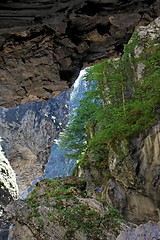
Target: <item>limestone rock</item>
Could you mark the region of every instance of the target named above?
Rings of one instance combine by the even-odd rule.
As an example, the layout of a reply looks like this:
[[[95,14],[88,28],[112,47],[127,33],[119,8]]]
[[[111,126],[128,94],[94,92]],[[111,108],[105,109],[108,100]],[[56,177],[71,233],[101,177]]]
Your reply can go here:
[[[7,204],[13,200],[14,199],[15,200],[18,196],[18,187],[16,181],[16,177],[15,173],[10,164],[8,160],[5,156],[1,145],[3,145],[2,139],[0,137],[0,239],[8,239],[7,237],[8,235],[10,223],[10,219],[9,221],[10,216],[4,210]]]
[[[8,204],[11,200],[16,199],[18,195],[18,187],[16,181],[16,177],[15,173],[10,164],[8,160],[5,156],[2,149],[1,144],[0,147],[0,197],[0,206],[4,206]],[[0,141],[2,141],[1,138]]]
[[[40,101],[48,99],[58,94],[71,86],[78,75],[81,68],[101,59],[122,53],[123,49],[123,44],[128,42],[136,25],[145,25],[150,22],[159,15],[160,4],[158,0],[153,0],[149,1],[145,0],[134,0],[127,2],[117,0],[111,1],[90,0],[86,1],[72,0],[68,1],[62,0],[57,1],[49,0],[37,1],[26,0],[20,1],[2,1],[0,4],[0,82],[1,88],[0,105],[6,107],[16,106],[31,101]]]
[[[153,126],[143,132],[142,128],[132,136],[124,138],[122,133],[122,140],[120,136],[110,144],[110,148],[105,147],[108,151],[103,161],[101,162],[96,161],[93,156],[88,154],[89,158],[88,164],[84,164],[78,172],[79,176],[86,177],[91,195],[96,195],[104,197],[113,206],[119,209],[119,210],[128,221],[140,224],[150,220],[159,221],[159,217],[160,181],[160,164],[159,160],[160,156],[160,132],[159,109],[159,104],[152,110],[156,112],[156,119]],[[143,64],[144,55],[147,59],[147,54],[151,54],[155,46],[159,47],[160,39],[160,18],[158,18],[147,26],[137,27],[133,36],[130,40],[133,48],[131,52],[128,51],[129,55],[131,58],[127,67],[127,81],[129,78],[129,86],[131,90],[128,90],[127,95],[129,91],[134,94],[134,86],[132,90],[132,82],[145,81],[145,74],[147,71],[144,66],[148,64],[144,60]],[[149,118],[144,121],[144,125],[147,124],[150,119]],[[100,188],[102,192],[96,192],[95,188]],[[134,118],[132,115],[126,117]],[[129,127],[134,127],[134,124]]]
[[[16,174],[17,183],[19,187],[19,193],[21,193],[37,178],[43,175],[43,168],[46,163],[50,153],[51,148],[57,138],[67,123],[68,105],[69,100],[70,96],[70,92],[66,92],[55,98],[45,102],[41,102],[35,103],[33,102],[9,109],[3,108],[0,109],[0,135],[3,139],[3,148],[6,155],[13,169]]]
[[[97,212],[102,215],[104,215],[106,211],[106,210],[101,202],[97,201],[96,199],[90,198],[78,198],[79,202],[84,204],[84,205],[88,206],[96,212]]]
[[[104,208],[103,204],[95,199],[87,198],[85,189],[86,183],[85,181],[77,178],[73,178],[49,180],[44,180],[38,183],[36,188],[25,201],[20,201],[20,200],[10,203],[7,207],[8,212],[12,215],[14,226],[10,234],[10,239],[25,240],[25,239],[40,240],[48,239],[49,240],[68,240],[72,239],[77,240],[86,240],[95,239],[99,240],[103,239],[110,240],[115,240],[122,227],[121,221],[123,221],[118,214],[109,211],[107,207]]]
[[[116,239],[117,240],[152,240],[150,239],[159,240],[160,238],[160,224],[158,223],[153,222],[149,221],[148,223],[144,224],[141,225],[135,228],[129,228],[120,234]]]
[[[117,181],[113,180],[114,186],[111,191],[109,183],[108,184],[107,195],[115,207],[116,198],[118,191],[119,183],[123,185],[123,191],[121,191],[126,193],[123,197],[123,202],[126,198],[126,206],[123,210],[123,213],[129,221],[133,221],[141,223],[151,219],[157,221],[159,220],[159,203],[158,199],[160,198],[159,179],[160,169],[159,158],[160,154],[159,149],[160,127],[160,122],[157,121],[154,126],[137,136],[132,137],[128,140],[124,140],[117,144],[115,151],[111,151],[109,158],[109,168],[113,176]],[[140,27],[136,29],[135,34],[137,34],[139,41],[135,47],[133,56],[136,58],[141,56],[150,47],[159,44],[160,38],[159,30],[160,24],[160,18],[157,19],[145,27]],[[130,76],[133,81],[143,81],[146,70],[142,61],[131,65],[132,70]],[[133,40],[131,37],[131,43]],[[158,109],[157,111],[157,117],[158,115]],[[120,206],[117,208],[121,209]]]

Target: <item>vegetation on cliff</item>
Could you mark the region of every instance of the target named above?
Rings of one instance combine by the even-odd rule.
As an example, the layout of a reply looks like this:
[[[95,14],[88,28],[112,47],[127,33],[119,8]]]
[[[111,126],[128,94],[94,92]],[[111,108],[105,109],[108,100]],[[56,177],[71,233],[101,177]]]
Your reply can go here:
[[[93,86],[86,94],[80,103],[80,107],[77,111],[76,115],[72,116],[72,121],[61,138],[62,144],[65,148],[70,150],[69,156],[79,160],[86,160],[89,152],[95,159],[99,160],[107,157],[108,151],[115,147],[115,143],[124,139],[128,139],[133,136],[142,132],[154,124],[154,123],[158,118],[157,110],[160,106],[159,101],[160,97],[159,84],[160,67],[159,63],[160,59],[160,46],[153,41],[149,43],[139,41],[138,35],[134,34],[131,40],[124,48],[124,53],[122,58],[118,59],[107,60],[87,69],[87,73],[85,79],[87,81],[91,81]],[[141,49],[141,53],[136,55],[137,49]]]
[[[38,183],[38,186],[34,189],[30,195],[26,200],[26,208],[23,210],[27,212],[27,225],[31,228],[36,228],[39,235],[39,239],[45,239],[42,237],[49,237],[46,239],[50,239],[46,229],[53,229],[52,240],[56,235],[57,238],[69,240],[74,239],[107,239],[109,233],[111,239],[115,238],[119,233],[121,228],[122,218],[116,209],[110,207],[104,202],[100,202],[92,198],[87,198],[86,185],[86,181],[71,177],[68,177],[64,179],[46,179]],[[59,226],[58,228],[61,233],[57,232],[55,226]]]
[[[158,37],[154,43],[154,40],[139,41],[139,34],[134,34],[131,40],[124,48],[124,53],[122,59],[111,59],[103,62],[92,67],[87,70],[86,81],[90,81],[92,86],[85,96],[80,102],[80,106],[77,110],[77,114],[72,116],[66,132],[61,137],[62,144],[68,150],[69,148],[68,156],[74,158],[79,161],[78,170],[81,178],[75,177],[68,177],[64,179],[56,179],[52,180],[46,179],[38,183],[36,187],[25,201],[18,201],[19,205],[15,211],[16,220],[21,228],[25,226],[31,235],[36,239],[56,239],[77,240],[104,239],[115,240],[118,234],[125,225],[125,223],[116,209],[110,206],[116,207],[124,216],[129,222],[142,223],[151,219],[155,221],[159,221],[159,215],[157,209],[159,205],[159,168],[157,161],[159,142],[159,127],[155,123],[159,119],[159,102],[160,96],[159,85],[160,67],[159,63],[160,57],[160,50]],[[156,125],[156,130],[152,127],[153,132],[147,129],[154,124]],[[154,236],[159,235],[158,225]],[[124,239],[124,233],[116,239]],[[151,143],[152,139],[156,139],[155,143]],[[129,239],[133,232],[131,228]],[[147,231],[143,231],[145,238]],[[150,233],[148,233],[150,239]]]

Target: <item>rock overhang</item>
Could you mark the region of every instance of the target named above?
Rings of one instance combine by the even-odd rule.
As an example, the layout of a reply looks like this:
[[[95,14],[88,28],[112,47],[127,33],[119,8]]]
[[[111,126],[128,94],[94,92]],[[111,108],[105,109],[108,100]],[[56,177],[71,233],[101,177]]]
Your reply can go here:
[[[79,73],[80,69],[102,59],[121,54],[123,51],[123,44],[127,43],[137,25],[146,25],[158,16],[160,12],[160,0],[134,0],[130,1],[112,0],[72,0],[68,1],[64,0],[55,1],[51,0],[5,0],[0,2],[0,100],[0,105],[6,107],[12,107],[30,101],[40,101],[48,99],[67,89],[73,84]]]

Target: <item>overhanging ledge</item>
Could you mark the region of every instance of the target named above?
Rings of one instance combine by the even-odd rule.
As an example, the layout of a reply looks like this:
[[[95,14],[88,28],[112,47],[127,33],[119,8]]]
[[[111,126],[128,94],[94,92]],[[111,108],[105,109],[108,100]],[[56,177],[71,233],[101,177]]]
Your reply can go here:
[[[0,106],[9,107],[15,106],[30,101],[40,101],[48,99],[67,89],[71,86],[78,75],[81,68],[91,64],[101,59],[120,54],[123,52],[123,44],[128,41],[136,25],[145,25],[160,15],[160,0],[130,0],[126,1],[120,0],[69,0],[71,1],[61,0],[57,1],[53,0],[23,0],[7,1],[3,0],[0,4]]]

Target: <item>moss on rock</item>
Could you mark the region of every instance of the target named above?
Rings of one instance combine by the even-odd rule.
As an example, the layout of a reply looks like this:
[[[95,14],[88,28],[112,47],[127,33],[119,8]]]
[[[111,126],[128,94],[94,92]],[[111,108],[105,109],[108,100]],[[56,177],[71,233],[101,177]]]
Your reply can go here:
[[[32,228],[39,240],[44,239],[57,239],[55,238],[68,240],[75,239],[98,239],[96,240],[105,239],[115,239],[120,231],[121,227],[122,218],[118,211],[108,206],[106,202],[101,203],[93,198],[88,198],[86,191],[86,181],[80,179],[75,177],[68,177],[64,179],[46,179],[38,183],[37,187],[36,187],[25,201],[25,202],[21,208],[21,215],[25,212],[25,216],[24,221],[22,225],[25,223],[30,229]],[[17,220],[19,213],[17,210]],[[61,233],[60,235],[59,230]]]

